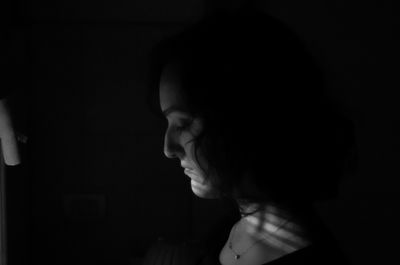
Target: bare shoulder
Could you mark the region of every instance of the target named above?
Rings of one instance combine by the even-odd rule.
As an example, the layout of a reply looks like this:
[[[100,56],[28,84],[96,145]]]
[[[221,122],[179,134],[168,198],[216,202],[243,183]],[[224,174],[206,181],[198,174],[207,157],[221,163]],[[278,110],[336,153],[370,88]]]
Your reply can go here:
[[[289,222],[281,215],[272,211],[268,211],[256,215],[243,218],[232,227],[228,239],[220,253],[219,257],[221,265],[227,265],[234,264],[239,265],[243,264],[252,265],[261,265],[284,256],[309,245],[309,243],[302,235],[300,227],[294,223]]]

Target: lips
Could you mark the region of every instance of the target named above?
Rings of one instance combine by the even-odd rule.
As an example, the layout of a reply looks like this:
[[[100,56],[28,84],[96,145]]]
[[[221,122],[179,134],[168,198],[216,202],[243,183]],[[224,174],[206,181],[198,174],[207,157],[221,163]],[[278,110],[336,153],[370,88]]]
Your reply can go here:
[[[186,175],[192,179],[192,180],[201,184],[203,181],[202,182],[202,177],[199,175],[193,170],[187,169],[187,167],[184,171],[185,175]]]

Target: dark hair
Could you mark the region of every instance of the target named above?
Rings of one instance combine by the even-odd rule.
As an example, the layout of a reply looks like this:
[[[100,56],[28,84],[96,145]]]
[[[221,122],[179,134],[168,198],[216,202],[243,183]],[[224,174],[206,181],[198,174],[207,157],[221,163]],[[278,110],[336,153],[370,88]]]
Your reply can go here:
[[[193,114],[203,118],[205,126],[203,133],[196,138],[195,147],[200,148],[210,165],[214,168],[221,183],[219,187],[222,194],[229,198],[233,198],[233,190],[239,191],[240,198],[253,202],[272,202],[294,208],[318,200],[335,197],[340,178],[351,168],[355,169],[355,159],[346,164],[349,158],[354,158],[355,143],[353,122],[344,114],[342,106],[325,94],[323,74],[297,35],[281,22],[264,14],[242,12],[235,14],[220,14],[206,19],[178,34],[159,43],[153,50],[149,81],[149,97],[155,109],[159,110],[158,93],[161,71],[169,62],[178,62],[181,67],[182,84],[186,98]],[[249,176],[261,192],[257,194],[248,191],[242,182],[244,173],[251,170]]]

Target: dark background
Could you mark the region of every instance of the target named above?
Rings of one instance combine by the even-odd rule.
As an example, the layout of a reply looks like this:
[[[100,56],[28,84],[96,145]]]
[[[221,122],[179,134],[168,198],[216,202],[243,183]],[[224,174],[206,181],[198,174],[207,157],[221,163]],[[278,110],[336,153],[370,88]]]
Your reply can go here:
[[[177,31],[218,8],[234,8],[239,1],[183,0],[125,0],[81,1],[75,0],[43,1],[20,1],[9,3],[1,9],[3,49],[3,87],[13,90],[10,96],[17,130],[28,136],[28,143],[21,146],[24,160],[20,173],[7,176],[8,264],[76,265],[85,264],[134,264],[158,237],[182,238],[188,236],[201,239],[212,225],[223,215],[225,206],[214,201],[200,200],[194,197],[177,161],[170,161],[162,154],[163,134],[161,126],[145,106],[145,77],[149,50],[159,40]],[[322,217],[354,264],[395,264],[398,233],[398,187],[396,179],[399,175],[400,139],[398,60],[398,11],[393,1],[331,0],[281,0],[277,1],[254,1],[260,9],[285,21],[300,35],[326,71],[331,94],[348,106],[354,116],[360,163],[360,172],[343,182],[339,199],[317,205]]]

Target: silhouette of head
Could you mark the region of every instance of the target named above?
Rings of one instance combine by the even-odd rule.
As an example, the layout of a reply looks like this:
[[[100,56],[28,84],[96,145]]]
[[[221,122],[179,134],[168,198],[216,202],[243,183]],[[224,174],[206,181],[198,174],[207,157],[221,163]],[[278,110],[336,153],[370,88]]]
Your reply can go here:
[[[162,42],[154,49],[151,74],[151,98],[155,99],[168,121],[164,144],[164,152],[167,157],[179,159],[182,166],[192,169],[185,171],[191,179],[193,192],[198,196],[206,198],[224,197],[245,199],[254,202],[264,201],[302,204],[336,196],[338,183],[346,169],[344,165],[350,149],[355,146],[352,123],[342,115],[336,104],[325,95],[323,75],[298,37],[285,24],[265,15],[243,13],[232,15],[219,15],[209,18]]]

